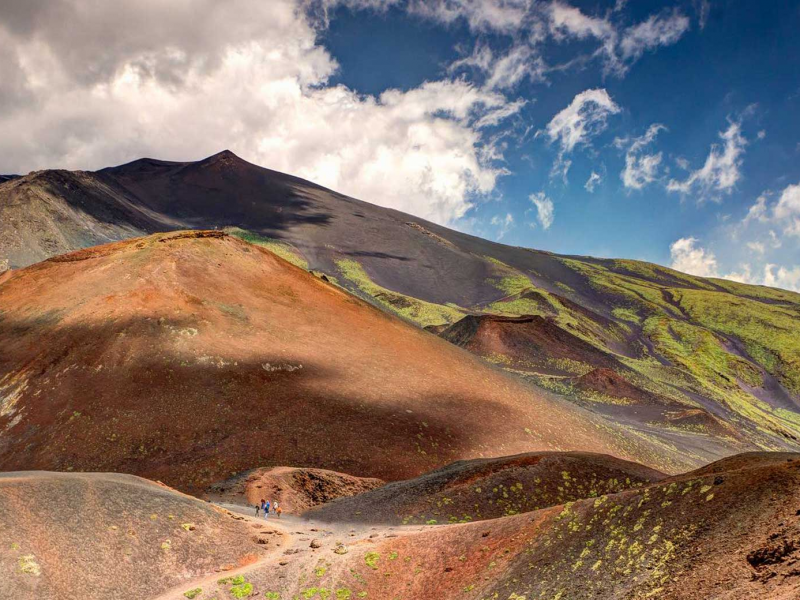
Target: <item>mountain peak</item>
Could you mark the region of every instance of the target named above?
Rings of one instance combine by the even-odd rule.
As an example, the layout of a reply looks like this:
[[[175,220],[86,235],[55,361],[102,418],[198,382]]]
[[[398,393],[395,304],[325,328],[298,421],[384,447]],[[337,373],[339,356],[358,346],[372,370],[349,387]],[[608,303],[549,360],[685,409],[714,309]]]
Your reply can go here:
[[[221,151],[208,157],[200,162],[211,162],[222,159],[226,159],[244,162],[246,162],[229,149],[225,149]]]

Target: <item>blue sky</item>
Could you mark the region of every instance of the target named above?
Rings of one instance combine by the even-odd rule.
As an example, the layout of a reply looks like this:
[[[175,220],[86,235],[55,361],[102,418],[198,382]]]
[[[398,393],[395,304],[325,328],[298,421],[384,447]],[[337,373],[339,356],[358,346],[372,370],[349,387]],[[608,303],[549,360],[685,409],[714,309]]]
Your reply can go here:
[[[800,2],[753,3],[720,0],[630,1],[500,0],[238,0],[222,7],[211,0],[194,0],[164,9],[156,0],[122,1],[112,9],[83,0],[62,0],[57,3],[21,3],[0,17],[0,171],[23,172],[44,167],[97,168],[145,155],[181,160],[198,158],[227,147],[253,162],[308,178],[363,199],[396,208],[494,240],[564,253],[645,259],[699,274],[800,289],[800,35]],[[64,37],[65,24],[79,35]]]
[[[491,239],[566,253],[638,258],[670,265],[670,244],[681,238],[697,238],[696,245],[716,254],[719,275],[737,270],[741,262],[759,263],[768,259],[790,266],[799,260],[797,240],[787,239],[777,252],[747,249],[746,243],[762,239],[755,231],[743,242],[731,240],[733,225],[743,220],[758,197],[766,192],[776,194],[800,179],[800,45],[795,33],[800,25],[800,5],[766,1],[757,9],[746,3],[720,1],[708,4],[701,28],[701,4],[689,2],[632,2],[610,18],[620,24],[632,24],[676,10],[689,19],[689,26],[676,42],[645,52],[621,77],[604,72],[602,61],[589,59],[585,64],[546,75],[546,81],[521,81],[508,96],[528,101],[513,124],[503,123],[498,129],[508,134],[504,163],[511,173],[499,179],[491,201],[478,203],[459,226]],[[474,32],[465,18],[445,25],[407,14],[400,6],[379,14],[340,8],[334,12],[323,41],[342,66],[336,80],[372,95],[390,87],[409,89],[447,75],[449,67],[477,44],[499,54],[514,46],[518,33]],[[572,153],[567,180],[552,176],[551,169],[559,148],[528,129],[540,130],[582,90],[605,89],[621,111],[607,118],[607,128]],[[728,189],[706,192],[696,186],[683,192],[667,190],[670,179],[686,180],[681,158],[695,171],[703,166],[720,133],[739,122],[744,143],[735,184]],[[642,136],[653,123],[664,126],[647,152],[663,154],[657,179],[635,190],[621,180],[627,151],[614,145],[614,139]],[[549,40],[539,45],[542,55],[564,62],[593,53],[596,43]],[[553,223],[544,230],[528,195],[544,192],[554,205]],[[604,17],[615,3],[573,2],[587,16]],[[584,187],[593,171],[602,177],[591,192]],[[481,84],[486,74],[465,70],[463,75]]]

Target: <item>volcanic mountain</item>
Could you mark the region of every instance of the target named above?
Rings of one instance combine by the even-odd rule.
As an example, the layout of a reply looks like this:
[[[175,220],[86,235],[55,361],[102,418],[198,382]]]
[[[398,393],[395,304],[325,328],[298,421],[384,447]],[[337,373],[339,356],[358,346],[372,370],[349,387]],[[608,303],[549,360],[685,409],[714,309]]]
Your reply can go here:
[[[538,450],[574,449],[608,453],[637,460],[671,472],[702,461],[702,456],[661,447],[487,364],[483,360],[403,320],[382,311],[264,249],[219,231],[188,231],[137,238],[62,255],[10,273],[0,289],[0,469],[121,471],[161,480],[181,489],[202,489],[237,472],[262,466],[308,465],[388,480],[412,477],[457,459]]]
[[[198,162],[173,162],[145,159],[95,172],[39,171],[0,184],[0,261],[15,269],[66,251],[109,241],[176,229],[219,228],[266,247],[299,266],[322,276],[386,311],[438,333],[518,377],[644,435],[669,449],[708,460],[746,449],[800,449],[800,295],[787,291],[691,276],[648,263],[560,255],[490,242],[395,211],[350,198],[306,181],[253,165],[226,151]],[[611,370],[602,377],[586,376],[597,369]]]

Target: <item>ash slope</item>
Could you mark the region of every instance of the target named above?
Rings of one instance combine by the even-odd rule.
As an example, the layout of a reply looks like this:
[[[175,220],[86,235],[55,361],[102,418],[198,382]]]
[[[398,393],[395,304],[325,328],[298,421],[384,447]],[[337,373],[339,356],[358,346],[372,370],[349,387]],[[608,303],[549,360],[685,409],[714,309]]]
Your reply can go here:
[[[129,475],[113,474],[77,474],[34,472],[0,473],[0,571],[0,597],[22,600],[44,598],[78,599],[107,597],[131,599],[151,598],[189,578],[197,578],[216,570],[235,568],[265,558],[273,549],[251,541],[251,529],[222,510],[158,484]]]
[[[305,517],[321,521],[396,524],[420,524],[459,523],[490,519],[524,513],[589,497],[597,497],[647,485],[665,478],[664,474],[641,465],[604,455],[573,452],[545,452],[497,458],[460,461],[411,480],[396,482],[347,498],[338,499],[306,512]]]
[[[753,454],[737,458],[737,464],[717,463],[714,475],[702,471],[664,480],[642,488],[582,500],[526,514],[477,523],[436,527],[422,532],[383,541],[352,559],[349,567],[358,571],[365,581],[361,585],[371,598],[392,581],[392,590],[402,590],[400,597],[425,599],[566,598],[626,600],[654,597],[672,600],[711,598],[718,600],[790,600],[800,594],[800,454]],[[346,569],[336,570],[329,580],[316,585],[334,587],[349,580]],[[363,568],[365,560],[376,568]]]
[[[642,440],[587,412],[487,365],[479,358],[404,321],[383,312],[263,249],[218,231],[165,233],[66,254],[11,273],[0,286],[0,432],[0,469],[107,470],[127,472],[161,480],[183,490],[202,489],[235,473],[264,465],[301,464],[389,480],[412,477],[457,459],[538,450],[573,449],[608,453],[632,458],[673,472],[700,460]]]
[[[310,521],[305,529],[317,537],[316,549],[301,549],[277,562],[269,557],[245,574],[255,594],[269,598],[395,598],[399,600],[573,599],[590,600],[637,600],[645,598],[680,600],[711,598],[718,600],[794,600],[800,591],[800,454],[756,453],[721,461],[708,468],[611,494],[578,500],[523,514],[467,524],[403,527],[359,526],[351,523],[337,529]],[[574,481],[586,489],[590,481],[580,469],[573,471]],[[226,585],[204,587],[204,593],[226,595]],[[458,474],[457,464],[440,472]],[[178,590],[164,599],[180,600]],[[292,522],[292,532],[303,526]]]
[[[96,172],[42,171],[0,184],[0,258],[16,268],[68,250],[151,232],[187,228],[231,227],[245,239],[264,245],[304,268],[319,272],[386,311],[439,330],[467,316],[478,319],[444,335],[510,372],[670,447],[706,460],[749,449],[800,449],[800,295],[786,291],[695,277],[643,262],[568,256],[497,244],[429,223],[412,216],[349,198],[305,181],[249,164],[227,151],[201,161],[181,163],[145,159]],[[584,378],[597,368],[613,370],[598,388],[598,373]]]

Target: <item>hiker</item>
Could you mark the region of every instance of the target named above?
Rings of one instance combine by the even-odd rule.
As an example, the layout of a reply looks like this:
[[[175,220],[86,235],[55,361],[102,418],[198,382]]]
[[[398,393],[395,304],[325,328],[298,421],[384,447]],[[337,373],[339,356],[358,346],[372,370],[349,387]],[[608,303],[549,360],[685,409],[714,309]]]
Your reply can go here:
[[[267,519],[270,511],[270,503],[271,502],[267,501],[264,508],[264,518]]]
[[[277,501],[276,504],[275,511],[278,517],[279,518],[280,518],[282,513],[282,509],[281,507],[277,505]]]
[[[261,511],[266,513],[266,503],[264,499],[261,499],[261,507],[260,505]],[[265,513],[265,517],[266,519],[266,515]]]
[[[258,503],[255,506],[255,516],[258,517],[259,515],[260,507]]]

